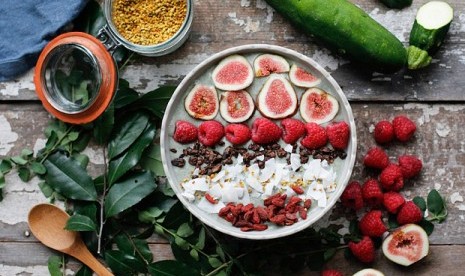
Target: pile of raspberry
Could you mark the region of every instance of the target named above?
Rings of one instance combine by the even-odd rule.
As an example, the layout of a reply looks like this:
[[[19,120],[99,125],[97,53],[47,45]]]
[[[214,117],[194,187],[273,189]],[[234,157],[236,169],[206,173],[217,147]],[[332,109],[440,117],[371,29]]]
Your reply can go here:
[[[341,196],[341,202],[345,207],[356,211],[367,210],[358,223],[362,237],[360,241],[350,241],[348,245],[349,249],[358,260],[364,263],[372,263],[375,258],[375,248],[373,239],[380,238],[388,229],[382,218],[388,215],[395,216],[398,224],[402,225],[412,223],[419,223],[423,218],[423,213],[413,201],[406,200],[400,192],[405,182],[418,176],[422,168],[422,162],[417,156],[409,155],[398,156],[396,162],[392,162],[383,147],[389,146],[394,141],[405,143],[410,142],[415,133],[416,129],[415,123],[405,116],[397,116],[391,121],[380,121],[375,125],[374,138],[378,145],[369,149],[364,157],[363,162],[366,168],[374,171],[377,176],[366,179],[363,184],[357,181],[351,181]]]

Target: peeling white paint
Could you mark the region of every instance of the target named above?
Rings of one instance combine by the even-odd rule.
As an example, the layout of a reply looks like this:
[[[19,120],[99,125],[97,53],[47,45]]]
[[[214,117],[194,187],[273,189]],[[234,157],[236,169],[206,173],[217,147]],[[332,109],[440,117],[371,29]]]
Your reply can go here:
[[[19,94],[19,90],[21,90],[25,89],[35,91],[35,87],[33,81],[33,74],[34,70],[32,69],[14,81],[2,82],[4,83],[1,83],[5,85],[4,89],[0,89],[0,94],[4,96],[18,96]]]
[[[460,194],[459,192],[453,192],[455,193],[451,194],[450,199],[451,203],[454,204],[457,202],[463,202],[463,198]]]
[[[438,183],[435,183],[434,186],[435,189],[439,191],[440,190],[442,185]]]
[[[412,7],[402,9],[402,11],[396,10],[390,10],[385,13],[381,13],[378,7],[369,12],[369,15],[387,29],[395,35],[398,39],[402,41],[406,41],[412,27],[413,22],[416,15],[416,10]]]
[[[266,20],[264,20],[268,23],[271,23],[273,19],[274,11],[274,10],[271,6],[267,5],[267,3],[263,0],[257,0],[256,3],[256,7],[259,9],[266,9]]]
[[[35,154],[37,154],[39,150],[43,149],[44,148],[45,148],[47,140],[45,139],[40,138],[38,139],[37,139],[33,147],[33,150]]]
[[[327,70],[331,72],[337,70],[339,66],[343,65],[344,64],[349,63],[349,61],[342,58],[336,57],[333,55],[331,53],[328,49],[323,49],[319,50],[316,50],[314,54],[310,57],[314,60]]]
[[[436,171],[436,175],[438,176],[442,176],[446,174],[446,170],[443,168],[438,168]]]
[[[0,275],[25,275],[38,276],[49,275],[50,273],[47,266],[46,265],[42,266],[37,265],[35,266],[28,266],[24,267],[16,266],[12,266],[0,264]],[[73,271],[69,269],[68,268],[65,272],[66,275],[74,275]]]
[[[405,110],[419,109],[423,111],[423,115],[418,119],[419,125],[422,125],[431,121],[431,117],[432,117],[439,114],[440,110],[443,106],[435,105],[434,106],[430,105],[411,103],[403,105]]]
[[[441,137],[444,138],[448,136],[451,130],[449,126],[441,123],[438,123],[435,130],[436,134]]]
[[[89,162],[94,164],[97,165],[102,165],[106,162],[104,162],[103,153],[101,149],[98,149],[96,150],[90,147],[86,147],[86,148],[82,153],[88,156],[89,158]]]
[[[369,129],[369,133],[373,133],[375,129],[375,125],[374,124],[370,124]]]
[[[247,33],[251,32],[255,32],[259,31],[260,22],[252,20],[252,18],[248,16],[245,20],[237,18],[237,16],[236,12],[230,12],[229,14],[228,12],[228,17],[237,25],[243,27],[241,26],[245,27],[242,29]]]
[[[250,7],[250,0],[241,0],[241,4],[240,2],[241,7]]]
[[[157,66],[150,64],[129,65],[123,73],[122,78],[126,79],[130,84],[133,87],[139,92],[146,93],[162,85],[166,84],[166,81],[178,81],[180,76],[184,76],[191,72],[194,67],[209,57],[209,54],[193,54],[186,57],[186,58],[174,60],[168,64],[164,64]]]
[[[264,8],[269,7],[265,1],[263,0],[257,0],[256,3],[256,7],[260,9],[266,9]]]
[[[13,132],[10,124],[7,119],[4,115],[0,115],[0,155],[7,155],[14,145],[14,142],[16,142],[18,138],[18,134],[15,132]]]
[[[456,207],[461,211],[465,211],[465,204],[461,204]]]

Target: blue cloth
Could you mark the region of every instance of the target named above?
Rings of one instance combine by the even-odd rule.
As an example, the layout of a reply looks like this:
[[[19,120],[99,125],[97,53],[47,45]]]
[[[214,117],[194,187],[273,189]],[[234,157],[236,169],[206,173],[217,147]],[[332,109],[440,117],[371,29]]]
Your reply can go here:
[[[0,81],[10,80],[23,73],[34,66],[40,53],[46,44],[57,35],[62,28],[74,19],[85,6],[88,0],[0,0]]]

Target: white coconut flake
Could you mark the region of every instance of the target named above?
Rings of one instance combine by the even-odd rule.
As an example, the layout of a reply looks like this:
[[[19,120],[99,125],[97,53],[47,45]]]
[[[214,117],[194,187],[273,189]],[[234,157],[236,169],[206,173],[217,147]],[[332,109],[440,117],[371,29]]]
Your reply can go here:
[[[314,159],[307,164],[303,178],[304,181],[312,181],[317,179],[320,173],[321,169],[321,160],[317,159]]]
[[[215,177],[210,181],[214,182],[218,182],[221,179],[226,175],[226,171],[225,170],[221,170],[221,171],[217,173]]]
[[[225,205],[223,202],[219,201],[215,204],[213,204],[210,202],[204,197],[202,197],[198,203],[197,205],[199,208],[200,209],[208,213],[215,214],[219,213],[219,212]]]
[[[229,183],[224,186],[222,190],[221,201],[225,203],[232,202],[238,202],[238,200],[239,198],[236,190],[232,183]]]
[[[262,161],[264,160],[265,156],[264,155],[260,155],[256,157],[257,160]]]
[[[193,179],[184,184],[184,186],[183,186],[185,190],[203,191],[207,191],[209,190],[209,186],[207,182],[207,179],[203,177],[199,177],[194,179]]]
[[[291,153],[290,159],[291,167],[293,171],[296,171],[301,167],[300,154]]]
[[[209,191],[209,194],[216,198],[221,198],[222,196],[222,189],[221,185],[217,184],[214,184]]]
[[[185,199],[192,203],[193,202],[195,201],[195,197],[193,193],[190,193],[192,192],[187,190],[182,193],[181,194]]]
[[[326,195],[324,196],[319,199],[318,200],[318,207],[324,208],[325,206],[326,208],[327,203],[327,199]]]
[[[318,200],[321,198],[326,196],[324,189],[322,185],[323,184],[319,184],[318,181],[313,181],[310,185],[307,191],[306,196],[312,198],[316,200]]]
[[[276,168],[276,162],[275,158],[271,158],[265,162],[265,167],[261,170],[260,175],[259,181],[261,182],[265,182],[269,180],[275,172]]]
[[[292,153],[293,149],[293,146],[291,144],[287,144],[284,148],[285,151],[289,153]]]
[[[263,187],[257,179],[257,178],[250,176],[246,179],[246,184],[253,189],[258,192],[262,193],[263,191]]]

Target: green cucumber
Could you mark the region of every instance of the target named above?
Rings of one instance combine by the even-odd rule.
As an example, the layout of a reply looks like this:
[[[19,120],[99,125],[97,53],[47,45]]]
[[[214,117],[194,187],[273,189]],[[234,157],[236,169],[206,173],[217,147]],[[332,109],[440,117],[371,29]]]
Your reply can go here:
[[[453,9],[447,3],[440,1],[431,1],[419,8],[410,35],[409,44],[417,47],[426,51],[431,55],[437,52],[437,51],[442,44],[450,27],[450,24],[453,18]]]
[[[407,61],[407,57],[406,50],[403,45],[394,35],[373,19],[365,12],[347,0],[264,0],[278,12],[295,25],[314,36],[328,48],[376,71],[387,72],[397,71],[405,66]]]
[[[409,6],[412,4],[412,0],[380,0],[386,7],[394,9],[401,9],[405,7]]]

